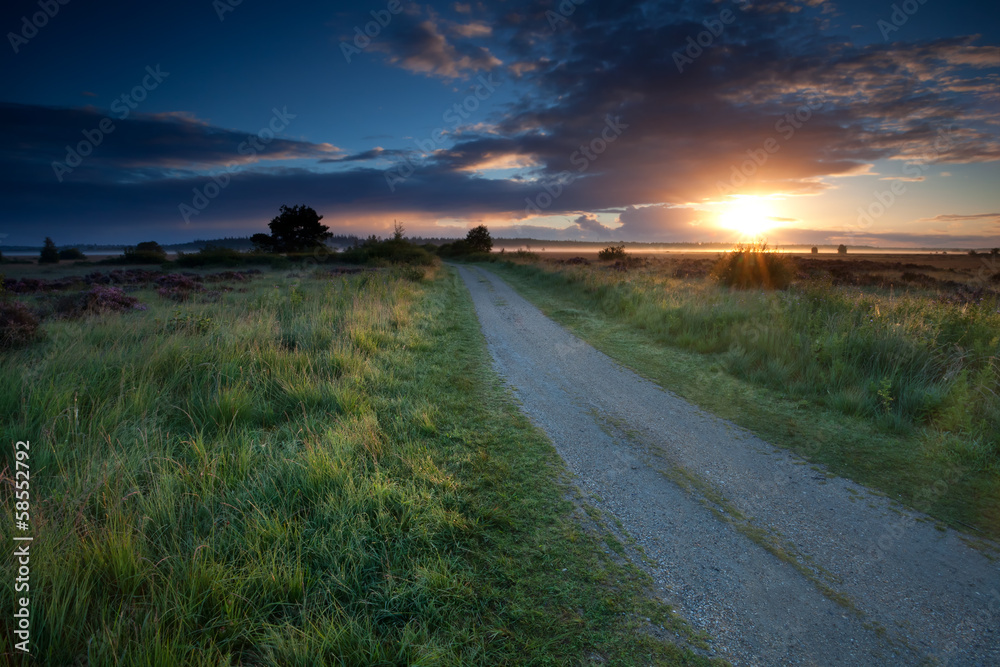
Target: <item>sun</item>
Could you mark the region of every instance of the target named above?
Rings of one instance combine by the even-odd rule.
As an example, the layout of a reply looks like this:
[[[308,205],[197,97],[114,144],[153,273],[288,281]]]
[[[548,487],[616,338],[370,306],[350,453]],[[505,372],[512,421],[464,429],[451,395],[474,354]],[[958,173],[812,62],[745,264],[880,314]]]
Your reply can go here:
[[[757,197],[740,197],[728,203],[727,207],[720,212],[718,222],[724,228],[739,232],[744,239],[756,239],[761,237],[774,225],[774,214],[767,200]]]

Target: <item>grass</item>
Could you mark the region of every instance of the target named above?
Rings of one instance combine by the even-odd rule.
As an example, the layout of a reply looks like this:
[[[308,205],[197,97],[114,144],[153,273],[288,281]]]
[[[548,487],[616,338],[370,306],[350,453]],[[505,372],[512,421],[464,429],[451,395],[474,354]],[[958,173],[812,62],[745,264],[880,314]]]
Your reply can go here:
[[[44,341],[0,356],[0,401],[3,441],[31,440],[31,661],[37,664],[144,665],[300,665],[651,664],[709,664],[706,660],[656,636],[697,639],[666,607],[648,596],[651,580],[619,557],[610,528],[588,518],[587,506],[573,494],[554,448],[518,411],[493,374],[468,294],[452,273],[432,267],[421,281],[399,271],[337,276],[270,271],[208,303],[195,298],[180,304],[159,297],[152,288],[132,292],[149,310],[47,322]],[[12,507],[13,448],[3,449],[3,506]],[[12,631],[3,625],[0,652],[14,664],[29,662],[12,655]],[[2,586],[0,606],[13,608],[13,587]],[[3,521],[4,540],[12,545],[10,521]]]
[[[728,289],[706,279],[675,279],[662,261],[624,274],[595,268],[511,263],[490,267],[546,313],[612,357],[698,405],[750,429],[772,443],[788,447],[842,475],[865,484],[960,529],[995,538],[1000,537],[1000,316],[995,298],[964,304],[947,303],[928,292],[833,286],[822,282],[801,282],[782,292]]]
[[[774,249],[770,249],[765,241],[737,244],[735,249],[723,256],[716,264],[712,272],[714,277],[723,285],[743,289],[785,289],[790,283],[793,277],[793,271],[788,260]]]

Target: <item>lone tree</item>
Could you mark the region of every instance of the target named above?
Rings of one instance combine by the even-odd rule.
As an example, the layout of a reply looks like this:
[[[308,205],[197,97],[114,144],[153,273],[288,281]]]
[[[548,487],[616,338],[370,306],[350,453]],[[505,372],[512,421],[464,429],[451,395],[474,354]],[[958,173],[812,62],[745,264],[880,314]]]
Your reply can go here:
[[[250,239],[258,250],[277,253],[289,253],[300,252],[320,246],[332,235],[327,226],[319,224],[323,217],[310,207],[302,205],[290,206],[281,205],[279,214],[268,224],[272,234],[255,234]]]
[[[847,246],[841,243],[838,247],[838,254],[847,254],[848,250]]]
[[[60,259],[58,249],[52,239],[47,236],[44,241],[44,245],[40,253],[38,264],[58,263]]]
[[[471,252],[478,252],[489,253],[493,246],[493,241],[488,229],[485,225],[480,225],[468,231],[465,241],[468,247]]]

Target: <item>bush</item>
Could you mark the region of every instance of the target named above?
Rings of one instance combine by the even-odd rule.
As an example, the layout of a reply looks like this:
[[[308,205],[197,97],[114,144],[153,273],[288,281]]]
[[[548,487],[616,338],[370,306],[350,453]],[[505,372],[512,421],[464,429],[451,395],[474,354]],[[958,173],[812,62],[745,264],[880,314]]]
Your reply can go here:
[[[58,263],[60,260],[59,252],[55,244],[51,238],[46,237],[44,241],[44,245],[40,253],[38,264]]]
[[[625,260],[628,256],[625,250],[624,243],[607,247],[598,252],[598,259],[603,260]]]
[[[174,263],[182,267],[197,267],[210,265],[223,266],[239,266],[245,264],[250,257],[256,257],[231,248],[219,246],[207,245],[194,254],[179,253]]]
[[[123,255],[116,258],[110,258],[101,262],[103,264],[164,264],[167,260],[167,253],[157,242],[153,241],[138,243],[135,247],[128,247],[124,249]]]
[[[95,285],[90,289],[82,292],[77,295],[64,297],[57,303],[56,314],[66,318],[76,317],[86,314],[98,314],[110,312],[122,312],[134,310],[146,310],[147,306],[141,303],[135,298],[125,293],[121,288],[103,285]]]
[[[15,301],[0,301],[0,349],[8,349],[22,346],[30,343],[40,336],[39,318],[22,303]]]
[[[400,238],[391,238],[383,241],[373,236],[360,244],[341,253],[342,260],[349,263],[385,265],[393,265],[397,264],[427,266],[434,264],[434,255],[423,248]]]
[[[66,248],[59,251],[59,260],[86,260],[86,255],[77,248]]]
[[[847,246],[843,244],[840,244],[837,249],[838,254],[847,254],[848,250]]]
[[[527,261],[539,261],[539,256],[538,254],[525,249],[520,249],[520,248],[509,254],[515,259]]]
[[[712,274],[723,285],[744,289],[764,288],[769,289],[785,289],[790,283],[793,275],[793,271],[786,258],[768,247],[766,243],[738,244],[735,249],[721,258],[715,265]]]
[[[451,258],[462,257],[468,255],[472,252],[466,241],[463,238],[450,243],[446,243],[437,248],[437,254],[442,257]]]
[[[158,278],[156,282],[158,286],[157,293],[162,297],[176,301],[184,301],[188,299],[193,292],[199,292],[204,291],[204,287],[194,278],[180,274],[167,274]]]
[[[811,254],[818,254],[819,250],[817,249],[819,248],[814,246],[814,247],[811,248]]]

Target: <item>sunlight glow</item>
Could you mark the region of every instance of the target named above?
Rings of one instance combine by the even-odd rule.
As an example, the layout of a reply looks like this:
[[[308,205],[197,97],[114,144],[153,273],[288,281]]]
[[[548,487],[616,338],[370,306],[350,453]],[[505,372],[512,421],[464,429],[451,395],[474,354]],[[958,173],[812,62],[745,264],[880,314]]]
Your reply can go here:
[[[769,202],[765,199],[760,197],[740,197],[730,202],[724,210],[720,212],[718,222],[721,227],[739,232],[744,239],[758,239],[774,226],[774,213]]]

